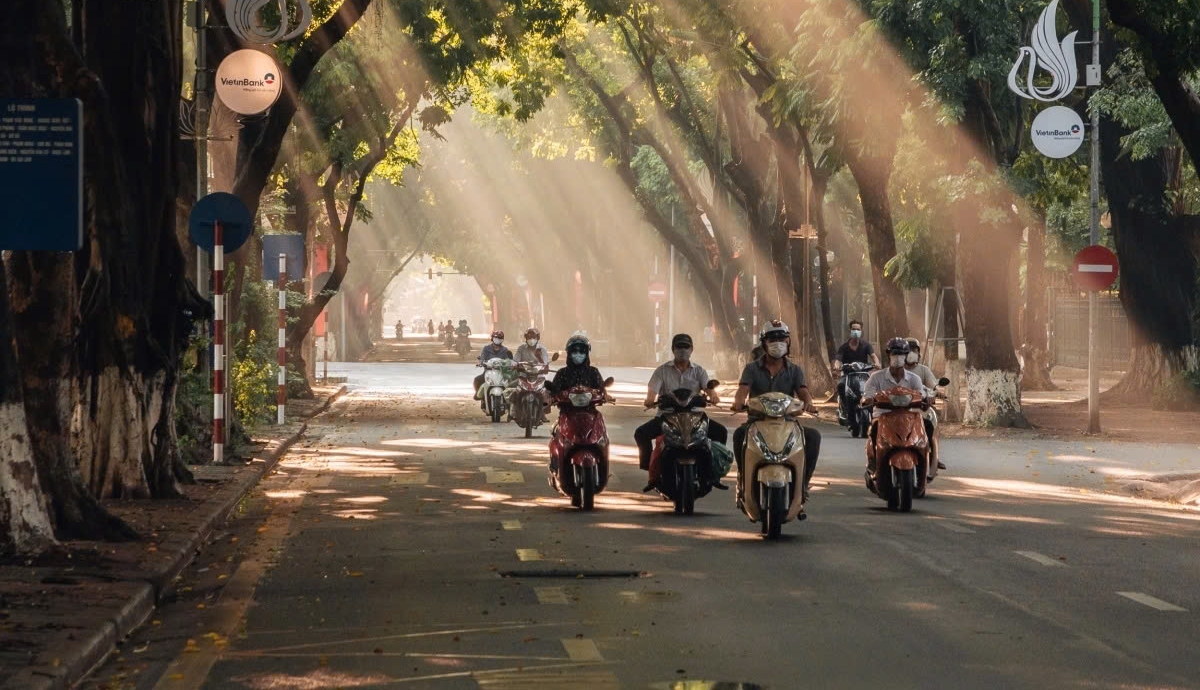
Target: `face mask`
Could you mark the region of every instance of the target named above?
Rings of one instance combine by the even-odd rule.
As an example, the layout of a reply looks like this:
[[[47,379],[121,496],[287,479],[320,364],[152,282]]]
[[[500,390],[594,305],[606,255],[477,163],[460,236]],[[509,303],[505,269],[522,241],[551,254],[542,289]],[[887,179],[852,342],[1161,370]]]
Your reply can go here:
[[[685,362],[690,359],[690,355],[692,351],[690,348],[680,348],[673,351],[676,362]]]
[[[850,331],[850,337],[856,339],[862,337],[862,331],[857,329]]]
[[[503,341],[499,338],[492,338],[492,343],[497,346],[501,345]]]
[[[528,339],[527,338],[526,343],[528,347],[533,348],[537,346],[538,340],[534,339]]]
[[[570,358],[571,362],[578,365],[584,363],[587,357],[586,353],[571,353]]]
[[[905,363],[905,356],[901,355],[894,355],[890,357],[891,368],[902,368]]]
[[[917,364],[920,358],[919,354],[915,353],[909,353],[906,358],[906,364]]]
[[[777,359],[786,356],[788,349],[788,344],[785,342],[772,342],[767,344],[767,351],[770,356]]]

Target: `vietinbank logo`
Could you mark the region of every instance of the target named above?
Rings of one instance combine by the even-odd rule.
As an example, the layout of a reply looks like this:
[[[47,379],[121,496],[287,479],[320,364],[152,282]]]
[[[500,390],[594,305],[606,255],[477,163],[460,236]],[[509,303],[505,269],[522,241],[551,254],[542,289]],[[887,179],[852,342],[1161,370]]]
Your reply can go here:
[[[1052,106],[1039,113],[1030,127],[1031,141],[1040,153],[1052,158],[1065,158],[1075,153],[1083,143],[1084,137],[1083,121],[1077,112],[1064,106]]]
[[[245,115],[258,114],[270,108],[278,98],[281,92],[281,81],[278,77],[278,67],[270,54],[251,49],[244,49],[233,52],[223,60],[217,69],[216,89],[219,99],[234,112]]]

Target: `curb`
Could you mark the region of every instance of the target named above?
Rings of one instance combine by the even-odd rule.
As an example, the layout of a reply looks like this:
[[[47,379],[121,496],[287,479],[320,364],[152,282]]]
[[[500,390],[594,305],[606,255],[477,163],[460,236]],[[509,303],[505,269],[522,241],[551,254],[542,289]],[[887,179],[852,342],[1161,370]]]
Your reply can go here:
[[[349,389],[344,385],[326,399],[324,404],[300,423],[300,427],[287,437],[273,444],[260,466],[246,473],[240,484],[228,499],[209,515],[189,540],[177,550],[175,557],[167,567],[146,577],[135,593],[110,620],[99,629],[83,636],[81,642],[63,655],[60,666],[49,669],[44,667],[28,668],[7,679],[0,690],[68,690],[83,680],[106,660],[119,642],[142,626],[169,593],[175,578],[194,560],[195,554],[212,533],[215,526],[224,522],[228,515],[259,481],[277,465],[279,461],[308,429],[308,421],[324,412]]]

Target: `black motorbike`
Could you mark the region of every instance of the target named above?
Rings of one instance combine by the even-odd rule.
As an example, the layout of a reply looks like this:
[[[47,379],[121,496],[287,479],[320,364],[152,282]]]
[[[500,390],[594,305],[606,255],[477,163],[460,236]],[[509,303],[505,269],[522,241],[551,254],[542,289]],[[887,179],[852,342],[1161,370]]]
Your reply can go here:
[[[840,426],[849,427],[853,438],[865,437],[869,428],[871,416],[869,409],[863,408],[860,404],[870,373],[875,367],[871,364],[856,362],[842,364],[841,390],[844,391],[839,400],[838,411],[838,421]]]
[[[695,500],[710,493],[714,485],[712,466],[712,446],[707,434],[709,419],[702,409],[708,403],[704,393],[694,395],[690,389],[682,388],[660,397],[657,402],[658,409],[662,411],[662,434],[656,438],[651,460],[652,474],[658,474],[653,483],[654,487],[664,499],[671,501],[677,514],[693,514]],[[709,388],[717,386],[715,380]]]

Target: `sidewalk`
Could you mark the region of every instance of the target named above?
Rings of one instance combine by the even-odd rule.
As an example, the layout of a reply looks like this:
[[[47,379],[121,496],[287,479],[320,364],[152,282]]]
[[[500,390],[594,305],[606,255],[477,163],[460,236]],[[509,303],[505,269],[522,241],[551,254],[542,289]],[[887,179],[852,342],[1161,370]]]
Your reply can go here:
[[[258,429],[253,460],[244,466],[193,466],[197,483],[185,487],[186,499],[163,501],[111,501],[105,506],[131,524],[143,537],[141,541],[122,543],[90,542],[64,542],[60,552],[21,563],[0,563],[0,690],[46,690],[72,687],[112,651],[119,641],[150,618],[157,604],[169,596],[177,576],[189,564],[204,541],[307,428],[306,420],[325,410],[346,387],[314,387],[315,400],[288,400],[289,425]]]

